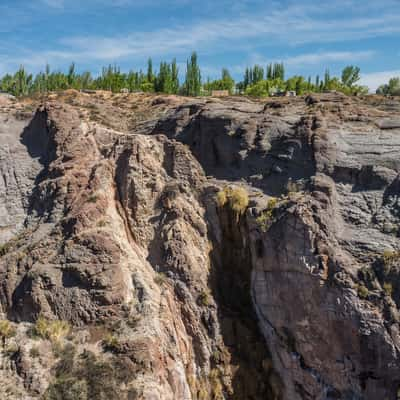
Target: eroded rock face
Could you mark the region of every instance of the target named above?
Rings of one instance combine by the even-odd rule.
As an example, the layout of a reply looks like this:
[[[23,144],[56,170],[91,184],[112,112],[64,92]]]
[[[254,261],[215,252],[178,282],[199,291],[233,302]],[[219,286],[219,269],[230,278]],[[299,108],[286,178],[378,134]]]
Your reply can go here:
[[[4,342],[1,360],[0,380],[19,387],[18,392],[6,385],[1,389],[9,399],[56,398],[79,392],[82,400],[93,398],[138,399],[278,399],[396,399],[399,385],[399,249],[399,159],[400,131],[396,123],[400,107],[375,100],[350,99],[338,94],[259,102],[244,99],[204,100],[169,97],[87,95],[64,92],[40,106],[31,118],[24,104],[15,102],[2,106],[0,132],[0,250],[0,299],[3,316],[14,322],[16,336]],[[65,350],[56,352],[45,336],[36,341],[29,332],[37,319],[69,321],[73,331],[56,346]],[[249,205],[238,212],[216,195],[227,186],[244,188],[249,198]],[[96,385],[99,375],[108,385]],[[106,125],[108,112],[114,116]]]
[[[358,102],[332,95],[307,101],[308,109],[301,104],[268,104],[262,109],[257,105],[249,109],[238,104],[233,106],[208,104],[187,118],[187,124],[178,123],[175,129],[167,129],[174,125],[168,120],[159,124],[159,129],[189,145],[208,173],[232,181],[244,178],[250,186],[261,188],[264,194],[273,195],[288,193],[288,197],[277,200],[275,209],[268,215],[269,207],[260,195],[241,222],[242,238],[248,242],[252,260],[248,267],[252,270],[251,291],[255,310],[272,356],[274,366],[282,381],[284,399],[372,399],[380,397],[397,398],[399,363],[399,340],[398,311],[394,305],[396,281],[382,270],[397,271],[399,242],[398,233],[398,171],[399,130],[395,124],[379,125],[383,113]],[[384,252],[392,254],[392,260],[381,261]]]

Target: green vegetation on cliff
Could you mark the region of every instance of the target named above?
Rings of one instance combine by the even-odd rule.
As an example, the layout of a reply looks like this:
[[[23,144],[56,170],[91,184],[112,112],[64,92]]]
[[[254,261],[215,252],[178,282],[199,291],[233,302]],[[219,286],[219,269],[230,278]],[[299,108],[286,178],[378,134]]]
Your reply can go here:
[[[25,96],[38,93],[44,93],[69,89],[84,90],[107,90],[117,93],[122,92],[151,92],[192,96],[209,95],[216,90],[224,90],[232,94],[242,94],[255,97],[264,97],[289,92],[294,92],[299,95],[314,92],[321,92],[335,90],[350,95],[364,94],[368,92],[368,88],[359,85],[360,75],[360,68],[353,66],[347,66],[342,72],[341,77],[332,77],[327,69],[322,80],[318,75],[314,78],[299,76],[285,77],[285,67],[283,63],[270,64],[265,67],[258,65],[246,68],[242,81],[236,83],[228,69],[222,68],[221,79],[203,81],[197,55],[194,51],[186,65],[185,78],[183,82],[179,82],[179,69],[175,58],[172,62],[161,61],[158,71],[154,71],[152,58],[148,60],[146,71],[136,71],[122,72],[118,66],[112,65],[103,68],[101,74],[95,78],[89,71],[77,73],[75,63],[71,64],[67,72],[53,71],[48,64],[44,72],[40,72],[35,75],[28,73],[23,65],[15,74],[7,74],[0,79],[0,90],[18,96]],[[400,78],[392,80],[377,91],[382,94],[400,94]]]

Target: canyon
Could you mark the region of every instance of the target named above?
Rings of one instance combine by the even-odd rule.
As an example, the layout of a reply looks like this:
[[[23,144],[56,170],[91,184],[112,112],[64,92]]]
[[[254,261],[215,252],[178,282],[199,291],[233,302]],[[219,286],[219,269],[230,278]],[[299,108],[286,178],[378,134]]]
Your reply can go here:
[[[291,98],[250,99],[245,97],[201,98],[143,94],[82,93],[70,90],[26,99],[0,98],[0,320],[12,327],[13,335],[0,331],[3,340],[0,358],[0,398],[15,400],[45,399],[198,400],[318,400],[336,399],[351,400],[400,399],[400,175],[400,100],[386,96],[349,97],[335,92]],[[40,326],[57,327],[56,321],[63,321],[65,330],[54,328],[57,334],[41,334]]]

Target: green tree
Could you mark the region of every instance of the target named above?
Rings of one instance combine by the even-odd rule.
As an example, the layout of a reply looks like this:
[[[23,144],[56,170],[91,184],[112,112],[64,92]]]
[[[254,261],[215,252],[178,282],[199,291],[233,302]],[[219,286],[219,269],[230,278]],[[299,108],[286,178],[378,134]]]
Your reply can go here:
[[[196,96],[200,95],[201,87],[201,73],[198,64],[197,56],[196,52],[193,52],[190,59],[187,61],[186,80],[185,78],[184,88],[183,92],[188,96]]]
[[[341,77],[342,83],[345,86],[351,88],[360,80],[360,68],[355,66],[348,66],[343,69]]]
[[[228,90],[231,95],[234,92],[235,82],[226,68],[225,68],[223,69],[222,70],[221,79],[212,81],[209,78],[207,81],[204,85],[204,89],[209,93],[214,90]]]
[[[270,82],[272,81],[266,80],[262,80],[260,81],[247,87],[245,91],[246,96],[259,97],[268,97],[270,92]]]
[[[19,70],[16,73],[14,77],[14,83],[13,94],[17,96],[23,96],[27,95],[30,91],[30,87],[32,83],[32,75],[28,74],[23,66],[20,66]]]
[[[250,69],[247,67],[245,71],[244,79],[243,81],[243,85],[242,89],[245,90],[252,82],[251,83],[252,79]]]
[[[147,74],[147,81],[151,83],[154,82],[154,78],[153,67],[152,59],[150,58],[148,59]]]
[[[391,78],[387,84],[382,85],[377,89],[376,93],[378,94],[385,95],[400,96],[400,77],[394,77],[396,78]]]
[[[271,64],[270,63],[267,67],[267,72],[266,74],[267,80],[272,80],[273,78],[273,65]]]
[[[176,94],[179,92],[179,85],[180,87],[179,80],[179,68],[178,70],[176,59],[174,59],[171,64],[171,76],[172,80],[171,87],[171,93]]]
[[[68,75],[67,79],[69,87],[73,87],[75,85],[76,81],[75,69],[75,65],[76,64],[72,63],[69,68]]]
[[[259,65],[255,65],[252,70],[251,83],[252,84],[254,84],[263,80],[264,78],[264,71],[263,67]]]
[[[389,80],[388,87],[388,91],[390,95],[394,95],[399,96],[400,94],[400,78],[398,77],[396,78],[392,78]]]

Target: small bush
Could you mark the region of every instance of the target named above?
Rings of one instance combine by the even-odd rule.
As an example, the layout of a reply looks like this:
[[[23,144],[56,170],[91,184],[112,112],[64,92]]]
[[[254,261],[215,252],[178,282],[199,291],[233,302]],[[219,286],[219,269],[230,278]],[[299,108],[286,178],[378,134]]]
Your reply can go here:
[[[157,285],[162,286],[166,284],[167,282],[167,278],[165,274],[163,273],[157,273],[154,279],[154,281]]]
[[[278,199],[277,198],[273,198],[269,200],[269,201],[266,209],[262,211],[261,215],[256,220],[260,227],[263,232],[266,232],[269,228],[273,220],[273,213],[278,203]]]
[[[0,245],[0,257],[4,256],[11,250],[12,246],[10,242],[9,242],[7,243],[6,243],[2,245]]]
[[[85,380],[81,380],[77,377],[66,377],[62,376],[50,384],[43,397],[43,400],[86,400],[88,399],[87,390],[87,384]]]
[[[241,215],[247,208],[249,203],[249,199],[247,191],[244,188],[238,187],[235,188],[227,187],[221,191],[217,195],[217,203],[220,208],[225,207],[223,206],[228,205],[237,215]]]
[[[217,400],[223,400],[226,398],[223,394],[223,387],[221,381],[221,374],[219,370],[215,369],[214,369],[210,371],[209,377],[210,385],[212,393],[212,399]]]
[[[116,336],[109,333],[104,339],[102,342],[102,347],[103,345],[104,350],[118,353],[121,349],[121,345],[119,340]]]
[[[93,194],[89,196],[87,200],[87,202],[92,203],[96,203],[98,201],[99,197],[97,195]]]
[[[3,343],[8,339],[16,335],[16,331],[13,325],[12,325],[10,321],[6,320],[2,320],[1,322],[0,320],[0,337],[2,338],[3,342]]]
[[[97,227],[98,227],[102,228],[107,226],[107,221],[103,219],[101,220],[97,223]]]
[[[33,333],[38,337],[49,340],[52,342],[58,342],[66,336],[67,336],[70,331],[70,327],[68,322],[59,320],[51,321],[43,317],[39,317],[34,327]]]
[[[41,355],[40,354],[38,347],[32,347],[29,352],[31,358],[37,358]]]
[[[227,202],[227,194],[225,189],[218,192],[217,197],[217,203],[220,208],[224,207]]]
[[[396,262],[399,262],[400,260],[400,251],[397,251],[385,250],[382,255],[382,259],[385,266],[387,267],[391,265]]]
[[[365,299],[367,298],[369,294],[369,289],[368,291],[367,287],[362,284],[358,286],[357,291],[358,295],[361,299]]]
[[[198,297],[198,303],[203,306],[207,307],[210,305],[211,301],[211,299],[209,293],[205,291],[202,291]]]
[[[11,358],[15,356],[20,351],[19,347],[15,344],[10,344],[4,348],[4,351],[5,355]]]
[[[393,292],[393,287],[391,283],[387,282],[386,281],[383,285],[383,289],[386,295],[391,297]]]

